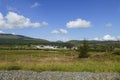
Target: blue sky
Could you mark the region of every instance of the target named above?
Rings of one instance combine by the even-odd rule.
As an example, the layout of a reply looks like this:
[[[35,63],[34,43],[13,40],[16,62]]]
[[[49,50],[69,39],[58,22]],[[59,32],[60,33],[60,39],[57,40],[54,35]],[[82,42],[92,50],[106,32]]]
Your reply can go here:
[[[36,38],[40,38],[45,39],[52,41],[60,40],[64,41],[71,40],[79,40],[83,39],[96,40],[116,40],[120,39],[120,0],[0,0],[0,33],[9,33],[23,35],[32,37]]]

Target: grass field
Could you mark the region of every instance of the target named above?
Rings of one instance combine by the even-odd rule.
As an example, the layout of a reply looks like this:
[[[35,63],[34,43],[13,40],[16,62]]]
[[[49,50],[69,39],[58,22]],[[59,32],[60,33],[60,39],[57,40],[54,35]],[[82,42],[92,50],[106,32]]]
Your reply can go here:
[[[120,72],[120,56],[118,55],[113,55],[109,53],[95,52],[91,52],[89,53],[90,57],[88,58],[83,58],[79,59],[78,56],[79,53],[77,51],[63,50],[50,51],[38,50],[0,50],[0,70],[27,70],[44,71],[62,71],[79,72],[87,71],[92,72]]]

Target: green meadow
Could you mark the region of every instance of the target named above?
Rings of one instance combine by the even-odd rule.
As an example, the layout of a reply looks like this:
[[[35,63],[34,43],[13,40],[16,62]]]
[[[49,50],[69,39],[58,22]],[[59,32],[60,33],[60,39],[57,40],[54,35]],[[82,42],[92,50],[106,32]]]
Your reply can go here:
[[[26,70],[43,71],[59,71],[76,72],[85,72],[83,71],[92,72],[120,72],[120,55],[114,55],[110,53],[100,52],[89,52],[89,57],[87,58],[78,58],[79,53],[78,51],[70,50],[37,50],[0,50],[0,70]]]

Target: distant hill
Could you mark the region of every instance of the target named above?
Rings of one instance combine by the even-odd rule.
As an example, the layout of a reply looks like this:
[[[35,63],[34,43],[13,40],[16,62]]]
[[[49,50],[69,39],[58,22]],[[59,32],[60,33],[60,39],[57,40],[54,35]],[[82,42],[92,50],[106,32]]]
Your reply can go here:
[[[19,43],[19,45],[28,44],[48,44],[49,42],[49,41],[42,39],[38,39],[25,36],[20,35],[8,34],[0,34],[0,44],[6,45],[4,44],[9,45],[16,45],[14,44],[18,45]]]
[[[7,34],[0,34],[0,45],[28,45],[33,44],[42,45],[40,44],[45,45],[49,45],[64,46],[78,46],[83,43],[83,40],[72,40],[65,42],[60,41],[52,42],[47,40],[34,38],[29,37],[21,35]],[[101,41],[89,40],[89,42],[88,40],[89,44],[101,44],[104,43],[102,44],[110,43],[114,43],[118,41]]]
[[[72,43],[70,44],[78,45],[82,43],[82,41],[80,40],[69,40],[71,41],[67,41],[67,43]]]
[[[119,41],[102,41],[92,40],[88,40],[88,43],[91,44],[104,44],[115,43]],[[77,46],[83,43],[83,40],[71,40],[66,42]]]

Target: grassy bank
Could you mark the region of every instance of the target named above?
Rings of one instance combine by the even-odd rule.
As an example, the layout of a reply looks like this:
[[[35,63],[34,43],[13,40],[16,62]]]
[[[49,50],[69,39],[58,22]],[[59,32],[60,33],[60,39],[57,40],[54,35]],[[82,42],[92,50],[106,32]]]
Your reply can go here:
[[[90,57],[89,58],[79,59],[77,57],[79,53],[75,51],[67,51],[69,50],[61,51],[63,50],[55,51],[51,51],[33,50],[0,50],[0,70],[27,70],[44,71],[64,71],[81,72],[85,71],[94,72],[120,72],[120,56],[116,55],[109,54],[105,53],[100,53],[96,52],[92,53],[89,53]]]

